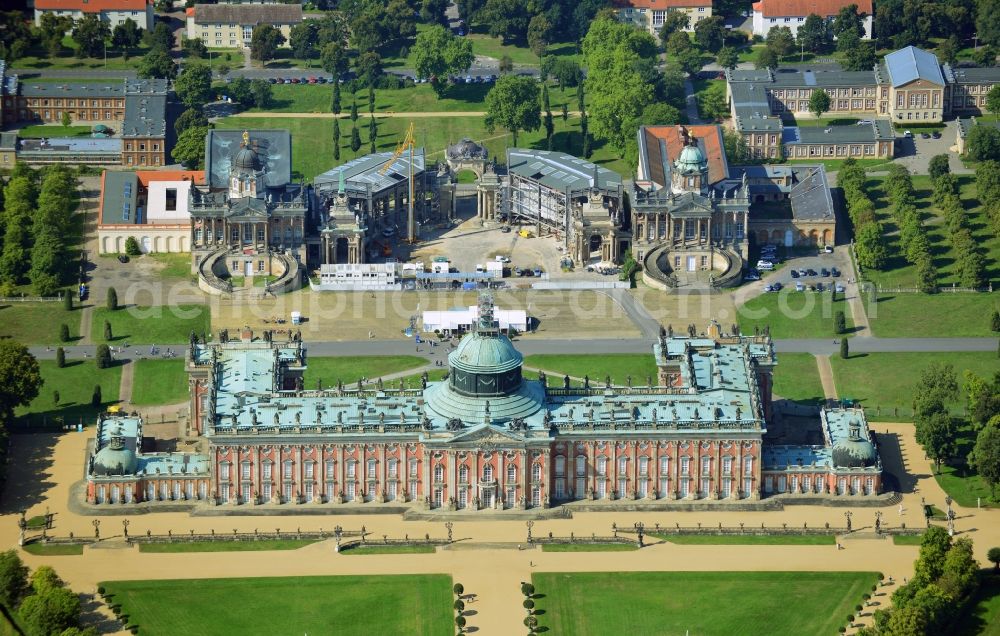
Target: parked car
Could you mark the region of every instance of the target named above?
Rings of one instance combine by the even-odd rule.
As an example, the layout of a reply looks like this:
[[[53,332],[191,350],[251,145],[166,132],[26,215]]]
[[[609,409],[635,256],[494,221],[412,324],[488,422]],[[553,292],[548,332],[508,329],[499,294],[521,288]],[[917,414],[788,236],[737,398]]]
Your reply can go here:
[[[838,282],[837,281],[834,286],[836,292],[840,292],[841,293],[845,292],[846,288],[845,287],[842,283]]]
[[[127,255],[122,254],[117,257],[119,262],[125,264],[123,263],[128,263],[130,259]]]
[[[904,138],[913,138],[913,135],[911,131],[909,130],[905,130],[904,133]]]
[[[316,84],[317,82],[317,78],[314,76],[308,78],[308,83],[311,84]]]
[[[757,262],[756,267],[759,271],[773,271],[775,267],[773,263],[769,261],[765,260],[761,260]]]
[[[760,274],[755,270],[749,270],[743,277],[744,281],[756,281],[760,280]]]
[[[818,282],[817,284],[816,282],[816,291],[820,292],[824,291],[824,285],[822,282]]]
[[[936,131],[934,131],[931,136],[935,139],[940,139],[942,135],[941,134],[940,132]]]
[[[807,275],[811,277],[817,276],[818,275],[816,271],[810,268],[810,269],[807,270]]]
[[[830,275],[830,271],[828,269],[824,267],[825,268],[821,268],[820,272],[821,276],[826,277]]]
[[[776,291],[773,286],[769,284],[764,286],[763,291],[766,292],[771,292]]]
[[[500,228],[501,233],[509,233],[512,231],[511,230],[510,226],[505,225]]]
[[[534,276],[539,277],[543,276],[543,270],[540,268],[536,267],[533,271]]]
[[[931,136],[927,133],[925,132],[921,132],[920,135],[922,139],[929,139],[930,137]]]
[[[790,270],[790,272],[791,278],[799,278],[799,272],[794,269]]]
[[[805,291],[805,285],[801,282],[797,282],[796,281],[795,286],[796,291],[801,292]]]
[[[838,277],[842,274],[841,273],[839,269],[835,267],[834,266],[831,270],[831,276],[834,277]]]
[[[268,78],[269,83],[273,84],[277,84],[280,80],[278,78],[270,77],[272,78]]]
[[[783,286],[780,282],[776,282],[772,284],[772,287],[774,291],[780,291],[783,287]]]
[[[518,266],[514,266],[513,271],[515,276],[522,276],[522,274],[523,270]]]
[[[804,277],[808,276],[808,273],[806,269],[800,269],[798,270],[799,276]]]
[[[829,245],[825,245],[823,248],[823,252],[826,254],[832,254],[834,250],[833,246]]]

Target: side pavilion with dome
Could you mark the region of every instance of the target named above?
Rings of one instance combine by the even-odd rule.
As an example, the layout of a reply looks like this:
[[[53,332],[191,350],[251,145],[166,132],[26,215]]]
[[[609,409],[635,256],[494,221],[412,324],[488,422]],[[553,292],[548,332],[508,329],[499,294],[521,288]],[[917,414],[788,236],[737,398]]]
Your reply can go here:
[[[881,493],[882,467],[861,409],[823,409],[823,445],[772,446],[765,437],[772,419],[771,390],[775,355],[770,336],[727,334],[714,321],[703,334],[662,331],[651,351],[657,365],[657,377],[630,378],[616,386],[609,379],[525,378],[522,355],[496,325],[491,298],[480,299],[479,321],[449,356],[447,378],[437,383],[423,378],[420,388],[391,387],[382,382],[347,385],[343,379],[325,378],[323,386],[305,388],[306,351],[300,341],[274,342],[269,333],[259,340],[247,329],[238,341],[189,346],[186,363],[191,389],[191,434],[201,439],[208,456],[172,453],[151,464],[138,447],[140,424],[135,417],[103,418],[89,472],[88,501],[126,503],[121,484],[132,483],[131,502],[162,496],[205,505],[245,506],[330,505],[366,513],[371,507],[390,506],[396,511],[527,510],[633,507],[666,508],[679,501],[708,506],[753,505],[762,498],[782,494],[867,497]],[[112,477],[120,490],[110,491]]]

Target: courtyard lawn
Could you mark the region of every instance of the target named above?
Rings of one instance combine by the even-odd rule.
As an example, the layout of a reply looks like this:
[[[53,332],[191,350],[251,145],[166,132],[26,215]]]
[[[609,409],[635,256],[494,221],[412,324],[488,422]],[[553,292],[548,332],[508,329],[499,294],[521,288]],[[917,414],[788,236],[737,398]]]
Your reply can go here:
[[[770,636],[812,634],[834,634],[878,577],[874,572],[603,572],[599,573],[555,573],[533,574],[532,581],[541,598],[535,603],[545,611],[539,622],[552,633],[579,636],[611,634],[681,634],[688,632],[701,636],[741,634],[766,634]]]
[[[89,137],[92,131],[90,126],[72,126],[65,127],[61,125],[34,125],[27,126],[16,131],[19,137],[24,138],[30,138],[73,137],[78,136]]]
[[[881,293],[875,303],[866,302],[866,311],[870,326],[877,337],[988,337],[996,335],[990,329],[990,318],[993,311],[1000,308],[1000,292],[988,293],[941,293],[932,295],[917,293]]]
[[[892,540],[894,545],[909,546],[919,546],[923,539],[923,534],[918,535],[893,535]]]
[[[338,379],[345,384],[353,384],[363,377],[367,377],[371,382],[381,377],[419,367],[429,364],[426,359],[419,356],[401,355],[399,356],[361,356],[311,357],[307,358],[307,368],[303,379],[307,388],[314,388],[317,381],[321,381],[324,387],[336,386]],[[390,384],[398,385],[398,379],[385,381]]]
[[[695,79],[693,84],[699,117],[706,121],[713,121],[716,116],[721,115],[728,118],[729,112],[726,107],[726,80],[713,80]],[[706,100],[714,100],[723,107],[723,112],[719,113],[713,112],[706,112]]]
[[[161,359],[139,360],[135,362],[132,397],[131,402],[134,406],[162,405],[169,405],[184,402],[188,397],[188,379],[184,369],[185,361],[179,357],[174,359]]]
[[[775,367],[773,393],[777,396],[796,402],[814,404],[818,404],[824,401],[824,394],[815,356],[804,353],[783,353],[778,355],[778,363]]]
[[[401,378],[404,382],[404,386],[407,388],[420,388],[422,373],[418,373]],[[447,369],[438,367],[427,371],[429,382],[440,381],[444,379],[447,374]],[[394,381],[398,384],[398,379]]]
[[[367,555],[390,554],[423,554],[436,552],[435,546],[429,545],[388,545],[369,544],[350,547],[343,548],[341,553],[347,555]]]
[[[835,535],[707,535],[652,535],[667,542],[680,545],[833,545],[837,542]]]
[[[610,375],[613,384],[624,385],[630,375],[634,385],[645,385],[648,375],[655,384],[657,377],[657,370],[653,356],[646,354],[573,355],[551,354],[539,354],[524,357],[524,366],[540,369],[548,374],[548,383],[552,386],[562,386],[561,379],[563,375],[571,375],[571,385],[579,385],[583,376],[589,376],[592,387],[603,386],[607,376]]]
[[[908,263],[900,253],[898,228],[890,215],[890,203],[883,187],[885,177],[868,177],[867,185],[875,203],[876,216],[883,224],[889,255],[886,267],[883,271],[870,270],[865,272],[865,277],[883,287],[914,287],[916,283],[916,267]],[[916,196],[915,206],[923,216],[934,264],[939,273],[938,285],[949,286],[960,282],[955,271],[956,263],[955,254],[948,240],[948,230],[943,218],[931,198],[932,184],[929,175],[916,175],[912,178]],[[974,174],[956,175],[959,186],[961,200],[967,214],[968,226],[977,245],[985,257],[986,280],[996,280],[1000,275],[1000,236],[991,231],[985,212],[977,197]]]
[[[168,345],[188,342],[192,331],[199,335],[203,333],[210,335],[210,311],[208,305],[164,305],[149,307],[129,306],[112,311],[104,307],[95,308],[93,314],[91,336],[94,343],[105,343],[103,327],[105,319],[111,322],[113,338],[111,344],[127,341],[133,344],[153,344]]]
[[[48,344],[55,345],[63,344],[72,346],[80,337],[80,327],[82,312],[77,308],[70,312],[64,311],[62,302],[19,302],[0,305],[0,339],[10,339],[26,345]],[[64,343],[59,342],[60,326],[63,322],[69,326],[70,342]]]
[[[288,577],[102,582],[106,590],[143,635],[198,634],[202,636],[227,636],[233,634],[329,634],[366,636],[372,634],[440,635],[453,633],[451,576],[438,575]]]
[[[129,59],[125,59],[120,48],[112,47],[109,40],[106,53],[95,58],[83,57],[77,57],[75,42],[67,35],[63,40],[63,50],[56,56],[49,56],[45,49],[40,46],[35,46],[29,49],[27,56],[18,59],[9,67],[14,69],[75,70],[123,70],[136,68],[148,48],[142,45],[129,50]],[[26,79],[21,82],[31,82],[35,79]],[[77,81],[74,79],[62,81]]]
[[[935,478],[942,489],[946,492],[961,506],[971,508],[977,507],[980,502],[985,505],[991,503],[1000,503],[1000,498],[996,499],[992,498],[990,488],[974,469],[964,463],[952,465],[942,465],[939,472],[934,473]],[[960,450],[957,457],[963,459],[975,444],[975,434],[968,429],[960,433],[957,443]]]
[[[91,399],[95,385],[100,385],[104,407],[116,403],[118,399],[122,367],[117,365],[104,369],[97,369],[94,360],[91,358],[83,360],[68,360],[64,369],[57,368],[55,360],[39,360],[39,366],[44,384],[40,388],[38,396],[29,404],[16,410],[15,415],[36,424],[48,423],[53,424],[55,418],[63,418],[67,424],[90,423],[98,411],[91,406]],[[58,391],[61,396],[57,405],[54,399],[54,391]]]
[[[959,400],[947,405],[953,415],[962,415],[965,406],[963,373],[968,369],[982,377],[991,377],[997,368],[997,355],[993,352],[947,352],[930,355],[923,353],[874,353],[853,355],[847,360],[832,355],[831,360],[838,396],[856,400],[865,408],[868,419],[876,421],[908,421],[912,416],[912,404],[915,386],[922,371],[931,360],[953,365],[957,375],[961,394]]]
[[[834,338],[834,316],[837,311],[844,311],[848,335],[852,332],[854,327],[849,305],[842,294],[837,294],[837,301],[832,301],[830,293],[789,291],[785,289],[778,293],[766,293],[751,299],[738,309],[739,323],[742,333],[752,333],[756,327],[761,330],[770,325],[770,335],[775,338]]]
[[[637,544],[612,543],[598,544],[573,543],[571,544],[542,544],[542,552],[583,552],[606,551],[610,552],[623,551],[634,551],[639,549]]]
[[[955,623],[943,632],[956,636],[1000,636],[1000,577],[994,571],[981,577],[980,587],[970,603],[966,606],[965,610]]]
[[[368,153],[368,118],[359,112],[358,127],[363,143],[357,154],[350,149],[351,123],[349,118],[341,121],[341,158],[339,162],[333,160],[332,118],[304,118],[232,117],[217,120],[216,125],[220,129],[280,128],[289,130],[292,136],[293,168],[296,176],[309,180],[341,164]],[[428,116],[413,119],[417,146],[426,148],[428,161],[443,159],[446,146],[466,137],[483,144],[492,156],[504,157],[508,146],[514,147],[512,136],[504,129],[488,131],[481,116],[438,117]],[[557,112],[559,102],[552,101],[555,128],[553,150],[579,155],[582,148],[578,116],[570,116],[566,123]],[[411,120],[395,117],[379,117],[375,114],[378,127],[377,151],[392,151],[402,139]],[[593,140],[591,145],[593,152],[591,160],[620,174],[629,174],[631,170],[625,161],[601,140]],[[546,145],[543,128],[532,132],[520,132],[517,146],[524,148],[545,149]]]
[[[82,555],[84,546],[81,544],[57,544],[35,543],[31,543],[22,547],[24,551],[37,556],[52,556],[75,555]]]
[[[316,542],[315,540],[297,539],[281,540],[264,539],[255,541],[221,541],[154,543],[139,543],[139,551],[149,553],[175,553],[208,552],[255,551],[296,550]]]
[[[170,279],[187,281],[195,279],[195,275],[191,273],[191,258],[190,254],[180,253],[165,253],[161,254],[147,254],[139,258],[139,263],[146,261],[153,261],[160,269],[156,272],[159,279],[165,281]]]

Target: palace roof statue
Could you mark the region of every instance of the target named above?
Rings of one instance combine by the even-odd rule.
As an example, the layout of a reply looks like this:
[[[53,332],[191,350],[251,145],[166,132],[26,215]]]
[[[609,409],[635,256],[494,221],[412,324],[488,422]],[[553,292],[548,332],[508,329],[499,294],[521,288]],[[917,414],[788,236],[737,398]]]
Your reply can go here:
[[[453,160],[471,159],[480,160],[485,160],[489,158],[488,150],[483,146],[474,141],[469,138],[464,138],[457,143],[448,146],[446,153],[448,159]]]

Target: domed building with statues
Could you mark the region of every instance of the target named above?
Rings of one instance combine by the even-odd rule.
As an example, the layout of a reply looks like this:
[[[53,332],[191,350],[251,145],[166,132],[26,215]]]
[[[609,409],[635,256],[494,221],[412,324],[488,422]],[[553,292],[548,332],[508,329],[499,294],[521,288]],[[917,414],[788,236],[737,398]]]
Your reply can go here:
[[[871,497],[882,491],[882,467],[862,410],[835,408],[819,412],[817,438],[785,443],[772,435],[771,427],[790,427],[772,407],[772,370],[777,362],[770,336],[726,333],[713,321],[704,333],[663,330],[652,348],[657,376],[627,378],[616,384],[609,378],[525,377],[522,355],[497,326],[490,297],[481,297],[477,323],[449,355],[447,378],[431,383],[425,373],[417,389],[389,382],[326,378],[312,388],[304,385],[307,354],[298,337],[278,343],[269,332],[258,338],[248,329],[232,340],[224,333],[217,344],[190,343],[186,361],[191,397],[188,435],[200,453],[145,453],[140,421],[134,416],[106,416],[100,423],[88,470],[88,503],[130,503],[165,500],[200,505],[275,507],[297,504],[343,507],[349,512],[384,506],[396,512],[493,510],[602,509],[623,505],[654,509],[674,505],[755,505],[761,498],[784,495]]]

